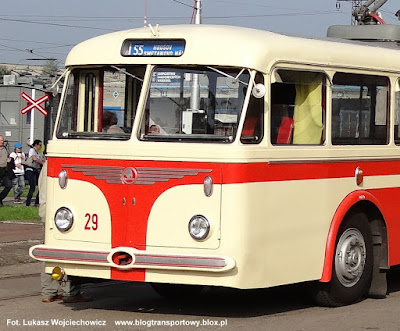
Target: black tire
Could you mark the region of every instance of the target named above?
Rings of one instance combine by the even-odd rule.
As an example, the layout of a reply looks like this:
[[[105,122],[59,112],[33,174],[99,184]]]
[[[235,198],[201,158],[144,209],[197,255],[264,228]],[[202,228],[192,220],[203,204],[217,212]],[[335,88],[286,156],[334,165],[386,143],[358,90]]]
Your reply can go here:
[[[200,295],[200,292],[203,290],[204,286],[200,285],[190,285],[178,284],[156,283],[152,283],[152,288],[161,296],[170,299],[177,300],[182,299],[189,298]]]
[[[318,305],[336,307],[351,304],[360,301],[367,293],[371,284],[373,264],[373,250],[371,229],[366,214],[357,212],[350,215],[343,223],[339,229],[335,247],[335,255],[333,261],[332,275],[330,283],[319,283],[315,285],[314,292],[314,299]],[[343,259],[342,256],[347,256],[347,259]]]

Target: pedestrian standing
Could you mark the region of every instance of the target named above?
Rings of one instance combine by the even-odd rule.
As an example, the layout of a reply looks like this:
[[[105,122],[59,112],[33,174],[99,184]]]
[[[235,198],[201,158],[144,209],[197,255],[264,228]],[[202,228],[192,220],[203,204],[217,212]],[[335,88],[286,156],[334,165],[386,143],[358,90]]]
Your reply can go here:
[[[30,206],[32,198],[38,183],[38,179],[40,171],[41,166],[43,165],[45,161],[44,157],[40,157],[38,152],[42,146],[42,140],[35,140],[32,145],[30,149],[28,154],[28,158],[26,163],[30,163],[30,165],[25,167],[25,177],[29,183],[29,190],[26,201],[26,206]],[[39,192],[35,199],[35,206],[38,207],[39,205]]]
[[[14,197],[14,203],[22,203],[21,196],[25,187],[25,179],[24,175],[25,173],[24,168],[22,163],[25,159],[25,155],[22,151],[22,143],[14,143],[14,152],[10,153],[10,157],[14,159],[15,166],[13,170],[15,177],[12,181]]]
[[[9,177],[9,174],[7,169],[7,165],[11,160],[12,159],[8,156],[8,152],[4,145],[4,138],[1,134],[0,137],[0,181],[4,187],[4,188],[0,194],[0,206],[3,206],[3,200],[8,194],[12,187],[12,183]]]

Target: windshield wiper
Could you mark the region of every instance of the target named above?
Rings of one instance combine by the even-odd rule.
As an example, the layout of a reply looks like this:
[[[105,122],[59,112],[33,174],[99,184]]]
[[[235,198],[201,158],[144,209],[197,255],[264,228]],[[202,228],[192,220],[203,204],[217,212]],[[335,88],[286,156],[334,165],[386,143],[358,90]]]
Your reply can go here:
[[[249,85],[249,84],[245,82],[238,79],[239,77],[246,69],[244,68],[240,71],[236,77],[233,76],[223,71],[210,66],[207,66],[207,68],[212,70],[220,74],[229,78],[233,79],[234,82],[236,82],[238,81],[243,84],[247,86]]]
[[[112,65],[111,66],[111,67],[126,75],[138,80],[139,81],[143,83],[143,79],[140,78],[128,72],[124,69],[119,68],[119,67]]]

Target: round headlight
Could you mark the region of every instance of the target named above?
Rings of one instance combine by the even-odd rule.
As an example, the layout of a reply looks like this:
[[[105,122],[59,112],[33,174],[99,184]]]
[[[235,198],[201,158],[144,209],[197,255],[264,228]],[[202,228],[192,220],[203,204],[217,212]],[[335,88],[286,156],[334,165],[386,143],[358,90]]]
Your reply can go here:
[[[73,214],[68,208],[62,207],[63,208],[59,208],[55,214],[54,221],[56,226],[59,231],[63,232],[67,231],[72,227],[73,223]]]
[[[203,240],[208,236],[210,229],[210,225],[209,221],[203,216],[201,215],[197,215],[192,217],[189,223],[188,229],[191,236],[196,240]]]

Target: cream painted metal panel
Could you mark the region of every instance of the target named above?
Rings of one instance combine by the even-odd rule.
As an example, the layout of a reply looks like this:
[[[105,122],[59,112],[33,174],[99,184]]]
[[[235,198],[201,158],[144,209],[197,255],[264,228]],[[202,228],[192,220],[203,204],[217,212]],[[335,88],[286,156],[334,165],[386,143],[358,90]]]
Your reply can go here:
[[[161,194],[155,202],[150,213],[148,222],[146,244],[148,250],[152,251],[152,246],[192,248],[207,249],[216,249],[220,244],[220,209],[221,185],[214,185],[214,190],[211,197],[206,197],[203,190],[203,185],[184,185],[174,187]],[[198,214],[205,216],[210,221],[210,232],[207,238],[203,241],[196,241],[190,235],[188,229],[188,224],[191,218]]]
[[[77,180],[68,180],[67,188],[63,190],[58,186],[58,179],[48,178],[48,196],[53,198],[48,199],[46,215],[48,223],[46,225],[47,230],[46,240],[46,244],[51,245],[57,245],[65,247],[76,247],[78,241],[81,248],[111,248],[111,217],[107,201],[100,189],[94,185],[90,183]],[[54,224],[54,216],[59,207],[67,207],[74,213],[74,223],[71,229],[64,233],[59,232]],[[86,214],[97,214],[98,218],[98,230],[85,230],[87,219]]]
[[[272,62],[281,61],[305,62],[309,64],[320,64],[326,66],[335,66],[371,69],[372,62],[375,70],[400,71],[400,64],[396,59],[398,55],[398,50],[378,47],[345,41],[325,39],[321,40],[287,36],[270,32],[247,28],[230,26],[207,25],[190,25],[160,26],[158,35],[154,36],[149,28],[142,28],[117,32],[97,37],[81,43],[73,48],[66,59],[66,66],[113,63],[124,64],[145,64],[149,63],[158,64],[166,63],[171,64],[193,63],[201,65],[217,65],[246,67],[265,72]],[[180,57],[159,58],[155,57],[123,57],[120,52],[125,39],[186,39],[186,48],[184,54]]]
[[[345,178],[341,179],[310,180],[224,185],[222,189],[222,206],[231,206],[231,208],[223,208],[221,216],[221,245],[213,254],[229,256],[236,261],[236,268],[226,273],[217,274],[199,273],[180,273],[168,271],[146,270],[146,281],[153,282],[180,283],[215,285],[243,288],[256,288],[282,285],[320,279],[324,262],[326,241],[332,219],[338,206],[349,193],[358,189],[354,178]],[[378,187],[400,187],[400,176],[377,176],[380,178],[366,177],[363,189],[370,189]],[[193,250],[178,250],[184,254],[193,253]]]

